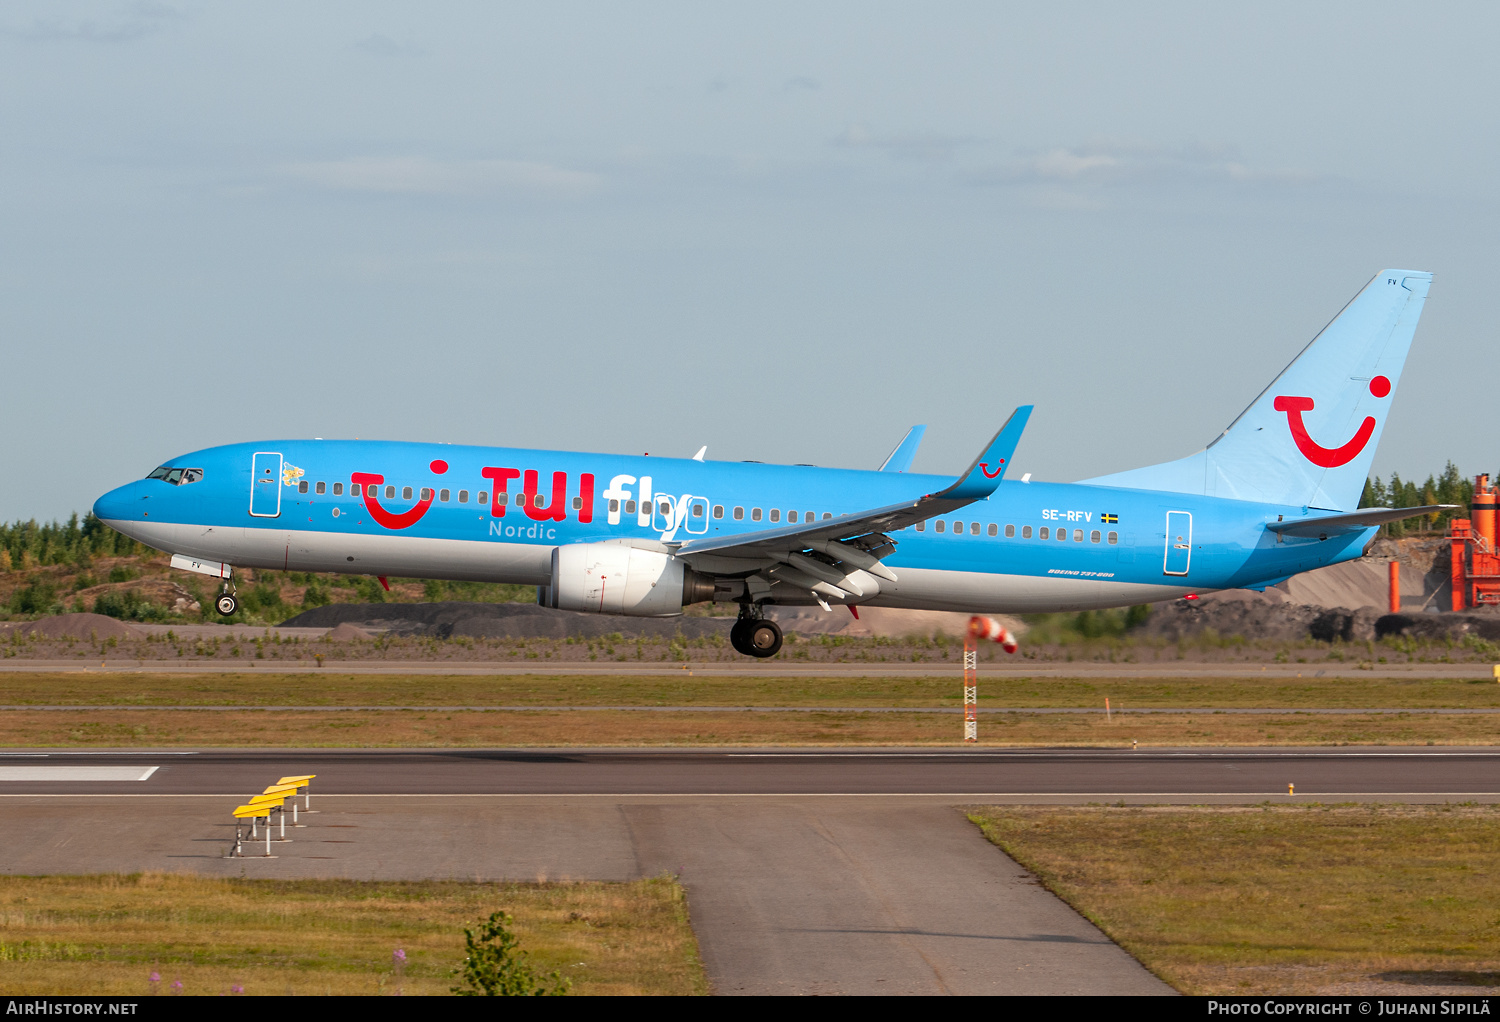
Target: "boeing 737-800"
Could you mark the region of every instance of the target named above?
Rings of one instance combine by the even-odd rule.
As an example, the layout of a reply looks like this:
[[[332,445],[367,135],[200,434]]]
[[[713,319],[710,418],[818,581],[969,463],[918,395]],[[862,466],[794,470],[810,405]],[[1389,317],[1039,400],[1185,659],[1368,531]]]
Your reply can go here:
[[[680,459],[404,442],[285,440],[219,446],[184,455],[99,498],[93,511],[115,530],[172,555],[172,565],[223,578],[218,610],[235,613],[234,567],[502,582],[537,586],[541,605],[574,611],[667,617],[703,600],[738,604],[730,641],[741,654],[766,658],[780,650],[781,632],[762,612],[766,605],[878,606],[990,613],[1043,612],[1124,606],[1231,588],[1263,589],[1300,572],[1359,557],[1379,524],[1436,510],[1356,508],[1431,281],[1430,273],[1388,269],[1375,277],[1260,395],[1208,447],[1183,459],[1066,485],[1010,478],[1007,471],[1032,408],[1020,406],[958,478],[911,474],[919,426],[877,471]]]

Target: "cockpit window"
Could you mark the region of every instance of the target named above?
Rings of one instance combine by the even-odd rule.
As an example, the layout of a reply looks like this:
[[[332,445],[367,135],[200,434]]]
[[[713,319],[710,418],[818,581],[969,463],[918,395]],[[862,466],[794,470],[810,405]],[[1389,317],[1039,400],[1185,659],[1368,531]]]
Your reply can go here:
[[[146,478],[162,480],[172,485],[185,485],[200,481],[203,477],[203,470],[199,468],[187,468],[162,466],[153,470]]]

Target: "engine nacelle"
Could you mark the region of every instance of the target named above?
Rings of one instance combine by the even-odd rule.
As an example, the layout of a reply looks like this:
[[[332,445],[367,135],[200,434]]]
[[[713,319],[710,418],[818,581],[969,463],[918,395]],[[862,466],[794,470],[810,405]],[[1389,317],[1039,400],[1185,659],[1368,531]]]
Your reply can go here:
[[[672,616],[681,614],[686,604],[713,599],[713,579],[698,573],[666,552],[634,548],[622,543],[591,543],[562,546],[552,550],[551,585],[539,591],[539,604],[558,609],[639,616]]]

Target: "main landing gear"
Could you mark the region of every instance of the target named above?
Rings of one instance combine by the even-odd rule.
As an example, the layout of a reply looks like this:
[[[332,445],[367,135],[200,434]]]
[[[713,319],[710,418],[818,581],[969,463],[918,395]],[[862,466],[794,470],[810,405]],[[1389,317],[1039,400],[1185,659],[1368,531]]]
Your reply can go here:
[[[220,615],[226,617],[232,616],[239,608],[232,581],[225,580],[221,594],[216,598],[215,607]]]
[[[779,652],[783,644],[783,636],[780,628],[775,622],[759,617],[759,609],[750,605],[741,607],[740,616],[731,629],[730,640],[734,649],[741,654],[758,658],[769,658]]]

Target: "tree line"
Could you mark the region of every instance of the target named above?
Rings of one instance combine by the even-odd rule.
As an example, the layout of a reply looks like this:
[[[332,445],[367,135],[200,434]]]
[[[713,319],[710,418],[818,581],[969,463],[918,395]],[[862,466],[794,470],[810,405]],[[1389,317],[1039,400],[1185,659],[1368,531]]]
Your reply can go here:
[[[1402,480],[1398,473],[1393,473],[1385,483],[1378,476],[1366,481],[1359,506],[1401,508],[1446,504],[1460,505],[1458,510],[1437,512],[1384,526],[1383,533],[1393,537],[1446,529],[1448,522],[1455,517],[1467,517],[1474,490],[1474,479],[1461,474],[1456,466],[1449,460],[1441,474],[1428,476],[1424,483]]]
[[[34,520],[0,525],[0,571],[27,570],[33,567],[64,564],[87,568],[94,557],[133,556],[148,552],[143,545],[113,530],[90,512],[81,518],[75,513],[64,523],[54,522],[43,524]]]

